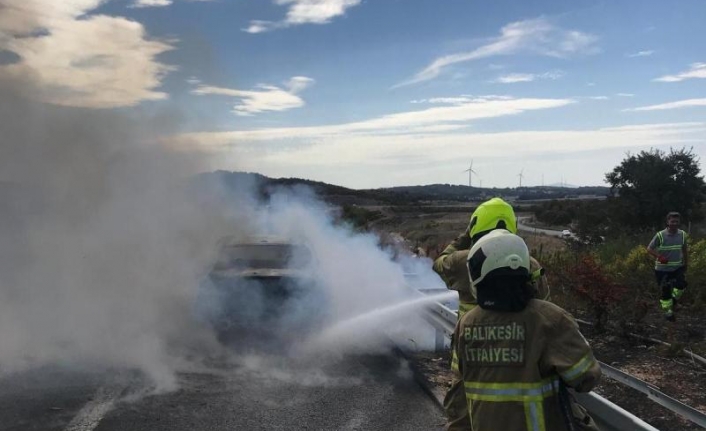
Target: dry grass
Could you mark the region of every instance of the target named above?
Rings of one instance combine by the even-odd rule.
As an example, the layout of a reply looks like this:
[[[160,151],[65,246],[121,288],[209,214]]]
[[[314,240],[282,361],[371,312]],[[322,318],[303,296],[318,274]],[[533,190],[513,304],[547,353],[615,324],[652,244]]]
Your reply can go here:
[[[542,255],[551,254],[566,250],[566,244],[563,239],[542,234],[537,235],[520,231],[520,235],[525,241],[532,255],[541,261]]]
[[[424,212],[424,208],[417,212],[397,212],[392,208],[379,208],[385,216],[371,223],[371,227],[380,232],[399,234],[404,237],[412,248],[420,247],[433,259],[452,241],[468,227],[470,213],[458,212]],[[550,254],[566,249],[566,245],[562,239],[541,234],[537,235],[520,231],[520,235],[524,238],[532,254],[541,261],[541,255]]]

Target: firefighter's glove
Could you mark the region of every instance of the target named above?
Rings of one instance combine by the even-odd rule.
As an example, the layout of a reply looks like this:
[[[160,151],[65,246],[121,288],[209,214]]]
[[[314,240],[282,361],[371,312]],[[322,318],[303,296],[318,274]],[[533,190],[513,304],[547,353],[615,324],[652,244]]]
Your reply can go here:
[[[658,259],[657,259],[660,264],[667,264],[669,261],[667,257],[663,256],[659,256]]]

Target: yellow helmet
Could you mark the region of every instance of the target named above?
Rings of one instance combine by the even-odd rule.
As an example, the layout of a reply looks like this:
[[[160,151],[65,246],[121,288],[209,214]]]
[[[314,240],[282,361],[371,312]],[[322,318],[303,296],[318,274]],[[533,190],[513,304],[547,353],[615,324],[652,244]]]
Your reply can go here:
[[[517,234],[517,224],[515,215],[512,206],[500,198],[493,198],[483,203],[475,210],[471,216],[469,227],[469,235],[474,242],[487,233],[495,229],[505,229],[514,234]]]

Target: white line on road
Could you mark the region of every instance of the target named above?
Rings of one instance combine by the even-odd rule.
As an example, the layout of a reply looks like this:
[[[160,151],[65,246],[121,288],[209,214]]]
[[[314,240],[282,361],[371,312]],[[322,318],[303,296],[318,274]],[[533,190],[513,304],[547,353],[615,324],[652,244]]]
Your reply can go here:
[[[123,388],[113,385],[109,386],[102,386],[97,390],[93,400],[89,401],[77,414],[63,431],[93,431],[98,425],[103,418],[113,407]]]

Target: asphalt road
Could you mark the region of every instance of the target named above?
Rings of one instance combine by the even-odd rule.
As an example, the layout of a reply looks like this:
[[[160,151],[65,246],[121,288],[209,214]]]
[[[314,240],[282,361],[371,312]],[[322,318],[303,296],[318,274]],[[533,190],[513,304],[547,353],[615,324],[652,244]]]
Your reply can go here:
[[[537,228],[527,225],[523,223],[524,219],[520,217],[517,221],[517,225],[518,229],[524,231],[536,234],[543,234],[548,236],[563,237],[561,231],[545,229]]]
[[[60,369],[37,370],[0,379],[0,431],[94,431],[303,430],[381,430],[391,431],[440,430],[444,427],[442,413],[415,381],[403,360],[392,354],[387,355],[356,355],[302,358],[298,360],[274,356],[243,356],[178,374],[179,389],[165,394],[138,396],[140,383],[131,373],[89,373]]]
[[[3,377],[0,381],[0,430],[7,431],[63,431],[83,407],[92,401],[99,388],[107,384],[106,375],[70,369],[65,367],[45,367]]]

